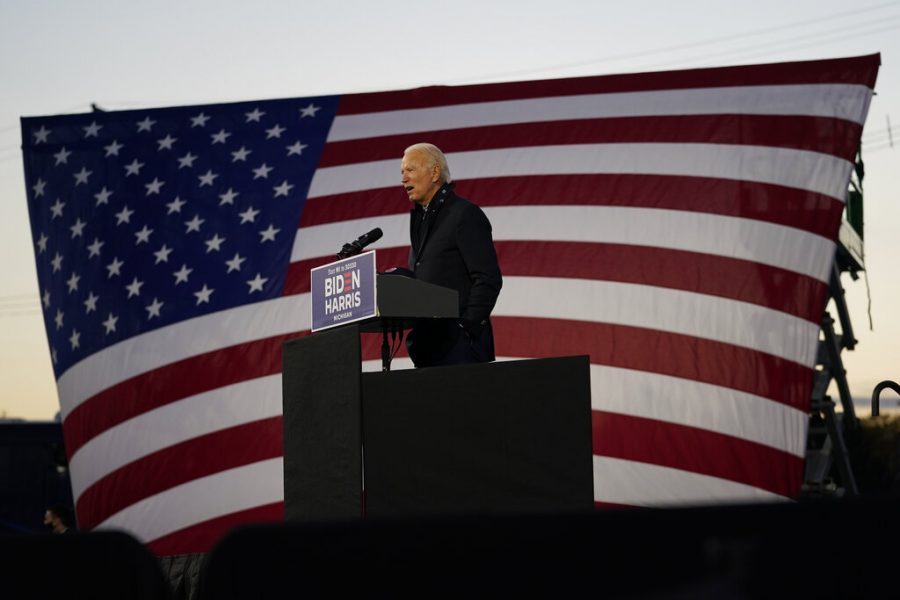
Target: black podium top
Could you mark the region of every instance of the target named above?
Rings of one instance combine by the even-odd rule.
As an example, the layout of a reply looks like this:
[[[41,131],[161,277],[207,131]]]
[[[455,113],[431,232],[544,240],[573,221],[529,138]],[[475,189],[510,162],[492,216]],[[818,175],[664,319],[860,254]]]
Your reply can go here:
[[[377,316],[357,323],[361,331],[370,332],[381,332],[384,321],[388,320],[397,325],[401,323],[403,328],[410,328],[414,319],[429,318],[459,318],[458,291],[401,275],[387,274],[376,274],[377,299]]]

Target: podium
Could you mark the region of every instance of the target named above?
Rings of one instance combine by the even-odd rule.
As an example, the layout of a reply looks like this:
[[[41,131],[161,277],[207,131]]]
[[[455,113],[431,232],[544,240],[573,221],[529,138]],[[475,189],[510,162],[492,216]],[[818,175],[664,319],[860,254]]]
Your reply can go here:
[[[564,357],[362,374],[360,333],[407,327],[417,319],[458,317],[457,292],[397,275],[371,274],[376,296],[352,322],[323,327],[313,334],[283,343],[283,412],[285,516],[288,521],[318,522],[371,517],[429,516],[586,511],[593,509],[592,453],[589,363],[588,356]],[[345,277],[340,270],[326,276]],[[313,304],[318,295],[313,283]],[[365,276],[358,279],[365,288]]]

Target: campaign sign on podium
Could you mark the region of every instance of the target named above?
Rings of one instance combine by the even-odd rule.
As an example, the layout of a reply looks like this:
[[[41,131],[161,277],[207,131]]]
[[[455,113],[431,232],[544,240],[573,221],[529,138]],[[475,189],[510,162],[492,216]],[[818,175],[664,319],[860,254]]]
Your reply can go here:
[[[365,253],[339,260],[314,268],[310,270],[312,324],[310,331],[314,332],[374,317],[377,313],[376,298],[376,263],[374,250]]]

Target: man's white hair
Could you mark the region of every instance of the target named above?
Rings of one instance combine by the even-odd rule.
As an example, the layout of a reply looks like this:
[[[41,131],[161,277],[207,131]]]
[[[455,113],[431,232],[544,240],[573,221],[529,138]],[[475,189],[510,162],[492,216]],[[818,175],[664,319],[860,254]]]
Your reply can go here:
[[[420,152],[426,155],[429,160],[428,168],[438,165],[441,171],[441,175],[443,183],[450,183],[452,180],[448,164],[445,156],[441,150],[433,144],[427,143],[416,143],[405,149],[404,154],[412,152]]]

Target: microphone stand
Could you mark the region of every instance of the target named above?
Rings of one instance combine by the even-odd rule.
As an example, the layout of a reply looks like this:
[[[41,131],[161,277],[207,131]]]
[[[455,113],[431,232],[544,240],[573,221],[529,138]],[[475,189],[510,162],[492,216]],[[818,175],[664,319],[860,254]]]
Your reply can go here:
[[[386,372],[390,371],[391,355],[390,347],[388,341],[388,329],[389,327],[387,319],[382,319],[382,329],[383,337],[381,349],[382,371]]]

